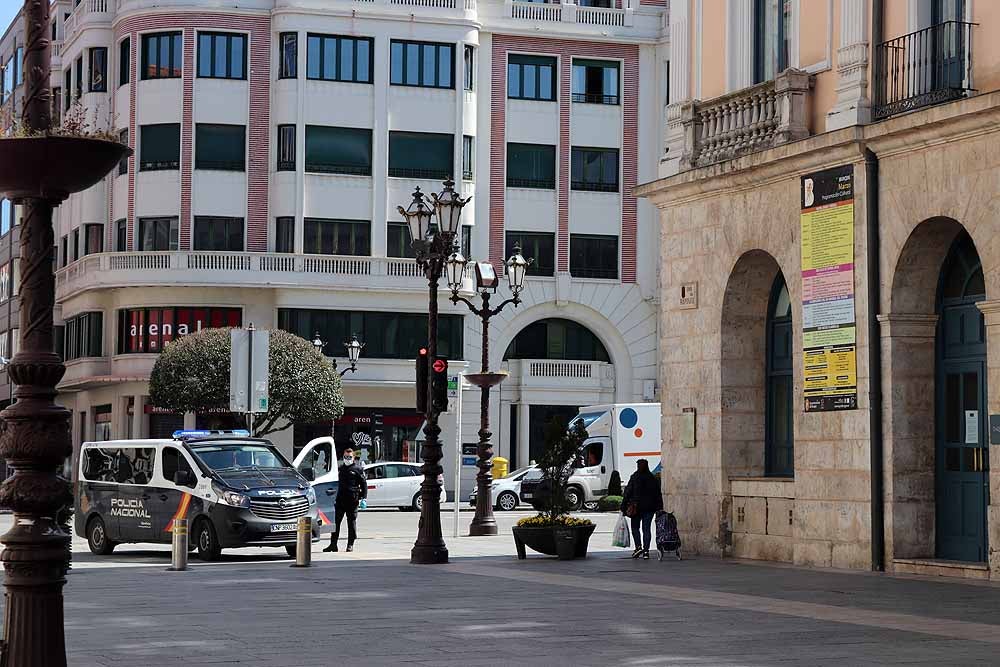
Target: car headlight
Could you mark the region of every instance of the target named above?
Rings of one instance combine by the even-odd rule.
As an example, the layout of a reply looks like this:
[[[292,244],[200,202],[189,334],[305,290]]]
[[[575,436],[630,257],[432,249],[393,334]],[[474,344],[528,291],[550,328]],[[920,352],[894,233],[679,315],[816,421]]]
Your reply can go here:
[[[310,506],[317,504],[317,497],[314,489],[311,487],[306,491],[306,496],[308,500]]]
[[[223,489],[216,487],[215,489],[219,496],[220,502],[233,507],[249,508],[250,504],[250,500],[248,496],[237,492]]]

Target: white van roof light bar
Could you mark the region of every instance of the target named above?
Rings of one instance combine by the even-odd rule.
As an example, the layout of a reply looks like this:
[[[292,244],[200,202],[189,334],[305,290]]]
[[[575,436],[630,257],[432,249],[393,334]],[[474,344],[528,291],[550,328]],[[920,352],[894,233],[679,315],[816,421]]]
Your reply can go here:
[[[185,440],[209,437],[218,436],[243,437],[250,437],[249,431],[244,429],[237,429],[235,430],[178,430],[173,433],[173,438],[179,440]]]

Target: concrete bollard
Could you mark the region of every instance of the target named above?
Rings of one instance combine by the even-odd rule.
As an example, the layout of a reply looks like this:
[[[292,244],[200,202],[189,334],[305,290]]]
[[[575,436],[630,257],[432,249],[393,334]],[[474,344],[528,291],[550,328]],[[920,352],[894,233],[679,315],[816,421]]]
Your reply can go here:
[[[307,516],[298,518],[297,531],[295,563],[292,567],[307,567],[311,566],[312,518]]]
[[[170,571],[183,571],[187,570],[188,564],[188,519],[174,519],[172,529],[172,541],[171,564]]]

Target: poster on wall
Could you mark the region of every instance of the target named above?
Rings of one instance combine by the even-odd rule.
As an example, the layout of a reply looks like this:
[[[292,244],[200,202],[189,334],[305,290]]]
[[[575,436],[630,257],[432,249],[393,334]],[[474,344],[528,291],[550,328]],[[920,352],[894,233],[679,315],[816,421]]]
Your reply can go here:
[[[853,167],[849,165],[807,175],[801,178],[801,226],[804,408],[807,412],[857,409],[856,334],[854,286],[854,218]]]

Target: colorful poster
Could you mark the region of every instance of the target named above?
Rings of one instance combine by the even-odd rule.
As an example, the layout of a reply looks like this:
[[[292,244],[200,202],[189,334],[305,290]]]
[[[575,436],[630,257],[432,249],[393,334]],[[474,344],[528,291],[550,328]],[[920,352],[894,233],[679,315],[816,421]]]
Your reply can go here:
[[[843,166],[808,175],[801,179],[801,216],[803,355],[805,412],[857,409],[856,336],[854,285],[854,223],[853,166]]]

